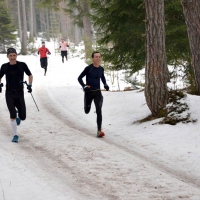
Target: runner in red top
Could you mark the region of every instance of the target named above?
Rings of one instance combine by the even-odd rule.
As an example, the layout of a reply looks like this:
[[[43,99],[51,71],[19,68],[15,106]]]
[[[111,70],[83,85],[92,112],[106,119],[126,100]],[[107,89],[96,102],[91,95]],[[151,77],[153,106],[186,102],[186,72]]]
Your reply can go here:
[[[48,64],[47,59],[47,54],[50,55],[51,54],[48,48],[45,47],[45,42],[42,42],[42,47],[38,49],[38,56],[40,53],[40,62],[42,69],[43,67],[45,71],[44,76],[46,76],[47,68]]]

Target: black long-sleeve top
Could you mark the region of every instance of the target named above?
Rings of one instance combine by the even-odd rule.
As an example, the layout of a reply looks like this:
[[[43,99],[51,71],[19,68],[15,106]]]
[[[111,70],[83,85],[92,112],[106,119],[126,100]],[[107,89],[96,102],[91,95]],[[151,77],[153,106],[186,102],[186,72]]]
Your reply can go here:
[[[106,80],[104,74],[104,68],[100,66],[98,67],[93,66],[93,64],[92,64],[88,66],[87,66],[80,75],[79,74],[78,80],[80,84],[83,88],[87,85],[89,85],[91,90],[95,90],[100,89],[100,78],[101,80],[105,86],[106,84]],[[86,77],[86,85],[82,80],[85,75]]]
[[[18,62],[14,65],[11,65],[8,63],[3,64],[0,69],[0,80],[5,74],[6,76],[6,89],[21,89],[23,88],[23,84],[21,82],[24,78],[24,71],[28,76],[32,75],[26,63],[17,61]]]

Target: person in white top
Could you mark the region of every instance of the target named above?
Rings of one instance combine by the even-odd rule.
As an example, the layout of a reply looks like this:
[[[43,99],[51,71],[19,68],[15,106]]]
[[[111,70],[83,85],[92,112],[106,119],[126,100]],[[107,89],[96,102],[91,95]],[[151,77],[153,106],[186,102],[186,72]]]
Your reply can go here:
[[[67,62],[67,47],[69,47],[69,46],[68,42],[64,41],[64,40],[62,37],[60,44],[59,42],[60,46],[59,47],[61,50],[62,61],[64,64],[64,56],[66,59]]]

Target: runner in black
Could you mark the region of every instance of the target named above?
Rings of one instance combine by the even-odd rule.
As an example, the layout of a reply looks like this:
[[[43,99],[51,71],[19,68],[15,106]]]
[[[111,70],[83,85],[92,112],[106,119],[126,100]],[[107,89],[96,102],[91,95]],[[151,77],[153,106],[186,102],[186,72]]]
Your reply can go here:
[[[104,69],[100,65],[101,60],[101,56],[100,52],[93,52],[92,55],[93,64],[90,65],[85,68],[78,78],[78,80],[85,92],[84,101],[84,110],[87,115],[90,111],[91,106],[93,99],[95,104],[97,116],[97,137],[102,137],[105,135],[102,131],[102,126],[101,128],[102,122],[102,110],[101,110],[103,102],[103,97],[100,88],[100,78],[104,85],[104,87],[108,92],[109,88],[110,87],[106,84],[106,80],[104,74]],[[86,83],[85,85],[82,79],[85,75],[86,77]]]
[[[17,53],[15,49],[10,47],[7,51],[7,56],[9,60],[9,62],[2,65],[0,69],[0,83],[1,85],[1,80],[4,75],[6,76],[6,94],[5,94],[7,106],[10,113],[10,123],[12,130],[14,136],[12,142],[18,142],[17,124],[18,125],[19,125],[21,120],[25,120],[26,118],[26,108],[25,104],[23,87],[24,71],[28,77],[29,81],[27,88],[30,93],[32,92],[32,83],[33,77],[28,67],[24,62],[20,62],[16,60],[17,58]],[[2,91],[0,88],[0,92]]]

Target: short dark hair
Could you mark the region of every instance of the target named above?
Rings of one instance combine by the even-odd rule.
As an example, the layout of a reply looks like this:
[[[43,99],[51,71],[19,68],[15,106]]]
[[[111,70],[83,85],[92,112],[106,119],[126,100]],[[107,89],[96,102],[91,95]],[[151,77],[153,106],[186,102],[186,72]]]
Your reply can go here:
[[[43,42],[42,40],[42,44],[45,44],[44,40]]]
[[[94,51],[92,54],[92,58],[94,58],[94,54],[98,53],[101,54],[99,51]]]
[[[16,49],[14,48],[8,48],[7,51],[7,55],[11,54],[9,53],[13,53],[17,54]]]

